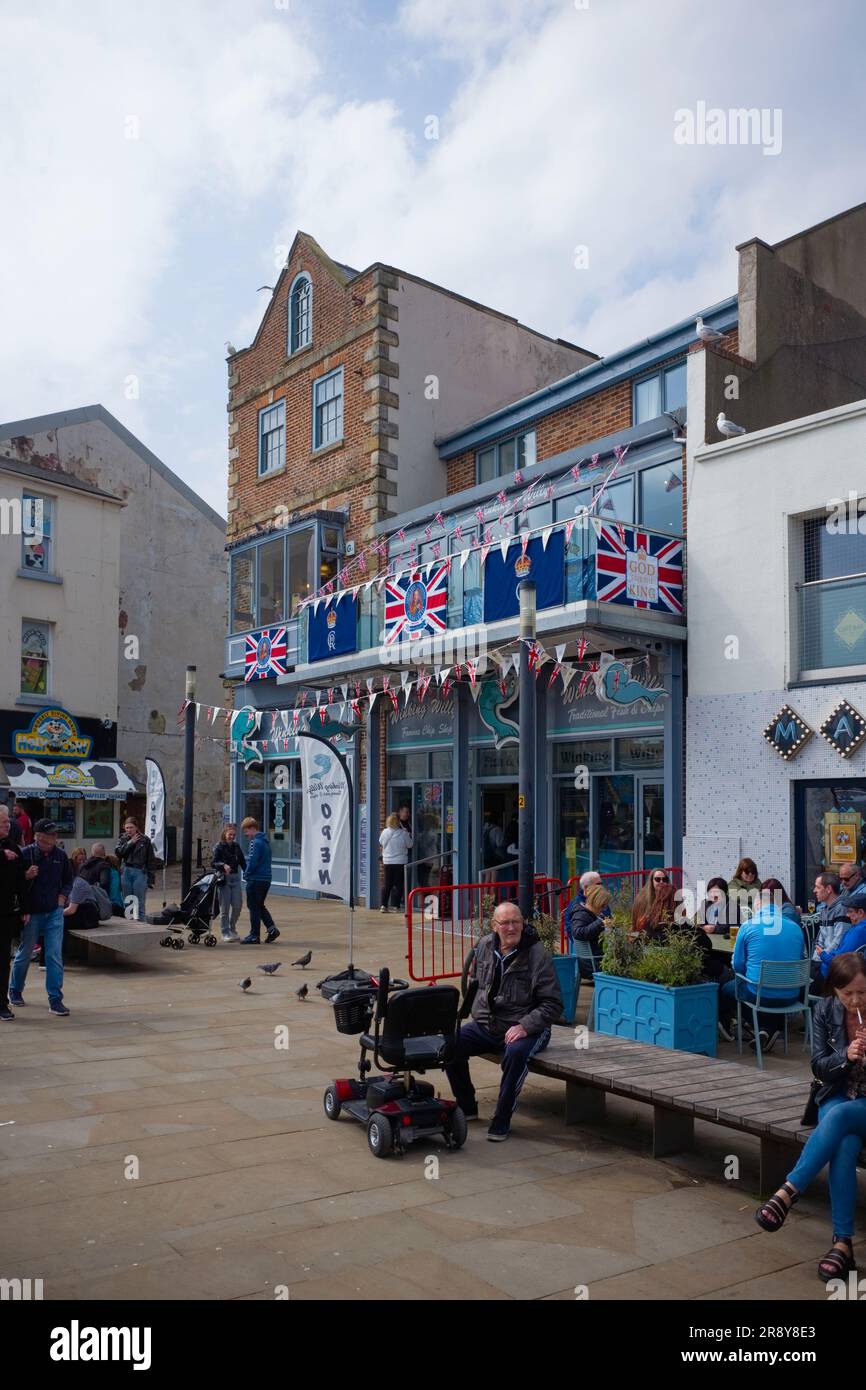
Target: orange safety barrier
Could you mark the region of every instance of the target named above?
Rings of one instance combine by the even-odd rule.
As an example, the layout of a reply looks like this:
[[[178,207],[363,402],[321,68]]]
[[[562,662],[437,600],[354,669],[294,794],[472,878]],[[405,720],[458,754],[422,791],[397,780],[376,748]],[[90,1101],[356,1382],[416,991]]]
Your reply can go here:
[[[407,903],[408,961],[409,979],[419,983],[434,983],[439,980],[461,976],[465,957],[479,939],[483,920],[499,902],[517,899],[517,881],[504,881],[416,888],[410,892]],[[537,874],[534,883],[535,904],[540,910],[555,917],[559,915],[562,892],[561,880]]]

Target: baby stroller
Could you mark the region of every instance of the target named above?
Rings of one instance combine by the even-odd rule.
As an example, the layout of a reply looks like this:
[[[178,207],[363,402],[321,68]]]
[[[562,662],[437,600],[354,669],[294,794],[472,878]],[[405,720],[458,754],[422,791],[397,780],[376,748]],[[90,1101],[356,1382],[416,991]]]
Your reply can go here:
[[[184,948],[183,929],[188,929],[187,941],[192,945],[202,943],[209,948],[217,945],[217,939],[210,929],[210,924],[220,913],[219,888],[222,875],[216,871],[209,871],[197,880],[190,888],[180,905],[171,904],[161,912],[147,916],[148,924],[169,926],[171,933],[160,940],[160,946],[178,949]]]
[[[454,1100],[437,1097],[432,1084],[417,1079],[412,1073],[444,1069],[452,1054],[460,1019],[468,1014],[477,984],[473,981],[462,1006],[457,988],[447,985],[410,989],[402,981],[391,982],[386,968],[375,978],[350,981],[331,997],[338,1032],[359,1036],[360,1050],[357,1078],[336,1079],[325,1091],[324,1108],[327,1118],[336,1121],[343,1110],[365,1126],[369,1148],[374,1156],[384,1157],[393,1152],[403,1154],[411,1142],[434,1135],[442,1136],[448,1149],[461,1149],[467,1135],[467,1120]],[[377,1068],[389,1068],[381,1074],[369,1076],[373,1064],[366,1057],[372,1051]]]

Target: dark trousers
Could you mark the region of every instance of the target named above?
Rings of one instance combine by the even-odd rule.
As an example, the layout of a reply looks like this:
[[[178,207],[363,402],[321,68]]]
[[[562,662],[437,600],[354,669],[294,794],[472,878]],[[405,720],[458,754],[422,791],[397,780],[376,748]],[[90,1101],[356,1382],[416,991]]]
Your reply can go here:
[[[399,909],[403,907],[404,873],[406,867],[402,864],[391,864],[385,863],[383,867],[384,873],[383,906],[388,907],[393,905]],[[392,905],[392,895],[395,900]]]
[[[265,905],[265,899],[271,885],[270,881],[261,881],[255,880],[246,883],[246,894],[251,926],[250,934],[256,937],[260,936],[261,923],[263,922],[268,932],[274,929],[275,924],[271,915]]]
[[[501,1038],[496,1038],[474,1020],[469,1020],[459,1031],[454,1058],[446,1068],[446,1073],[455,1098],[463,1111],[474,1112],[477,1108],[476,1093],[471,1081],[468,1062],[470,1057],[489,1052],[502,1054],[502,1079],[495,1114],[495,1121],[508,1126],[527,1074],[530,1058],[549,1044],[551,1033],[549,1027],[540,1033],[507,1045]]]
[[[19,936],[21,929],[20,919],[16,916],[5,916],[0,918],[0,1007],[8,1007],[8,992],[11,963],[11,946],[13,938]]]

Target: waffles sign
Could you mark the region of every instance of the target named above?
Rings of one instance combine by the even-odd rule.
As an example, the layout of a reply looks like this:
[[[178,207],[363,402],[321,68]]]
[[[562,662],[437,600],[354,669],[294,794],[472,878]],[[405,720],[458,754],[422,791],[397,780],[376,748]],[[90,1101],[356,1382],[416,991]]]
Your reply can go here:
[[[84,759],[89,756],[93,740],[81,734],[74,718],[64,710],[55,708],[43,711],[35,716],[28,730],[16,732],[13,741],[14,753],[19,756],[54,757],[61,756],[66,759]]]

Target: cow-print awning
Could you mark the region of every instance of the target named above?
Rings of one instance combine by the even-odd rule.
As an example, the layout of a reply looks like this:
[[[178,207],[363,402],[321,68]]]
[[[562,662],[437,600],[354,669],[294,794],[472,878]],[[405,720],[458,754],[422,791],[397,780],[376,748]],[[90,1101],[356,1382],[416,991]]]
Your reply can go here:
[[[4,757],[2,761],[10,789],[19,796],[48,799],[84,797],[121,800],[138,794],[138,788],[121,763],[110,761],[93,761],[49,763],[29,758]]]

